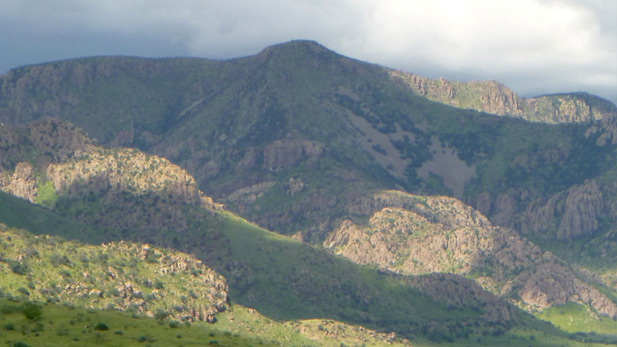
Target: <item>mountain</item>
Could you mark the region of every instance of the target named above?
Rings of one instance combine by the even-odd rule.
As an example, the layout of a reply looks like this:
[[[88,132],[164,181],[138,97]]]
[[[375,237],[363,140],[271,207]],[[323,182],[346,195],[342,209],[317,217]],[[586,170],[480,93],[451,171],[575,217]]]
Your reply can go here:
[[[526,120],[545,123],[590,122],[601,120],[605,117],[615,113],[617,109],[613,103],[593,95],[581,92],[576,93],[545,95],[533,98],[520,97],[512,90],[497,81],[480,81],[464,82],[448,81],[443,78],[436,80],[406,72],[392,70],[391,74],[392,78],[401,82],[407,86],[415,93],[434,101],[466,109],[470,109],[503,116],[519,117]]]
[[[131,240],[173,248],[195,255],[228,279],[231,298],[276,319],[329,317],[349,323],[394,331],[406,336],[455,336],[463,334],[457,322],[491,318],[499,327],[485,330],[495,332],[526,321],[514,307],[481,289],[489,290],[532,312],[567,303],[581,303],[595,314],[613,316],[616,300],[615,201],[615,105],[582,93],[538,98],[534,104],[517,98],[518,108],[506,107],[503,89],[450,83],[452,99],[417,90],[404,73],[343,57],[314,42],[296,41],[267,48],[255,56],[225,61],[112,57],[85,58],[19,68],[0,77],[0,187],[48,209],[36,212],[62,221],[70,235],[88,242]],[[23,218],[33,206],[6,213],[3,219],[36,226],[36,221]],[[259,225],[309,244],[274,235],[226,212],[231,211]],[[448,305],[462,309],[463,316],[444,321]],[[368,269],[332,256],[331,251],[380,270]],[[416,307],[425,300],[437,304],[427,311]],[[495,112],[507,110],[503,117],[466,108]],[[431,271],[451,272],[459,275],[429,275]],[[435,83],[425,80],[426,91]],[[429,235],[430,242],[416,236]]]
[[[243,306],[253,307],[269,317],[281,320],[294,320],[326,317],[375,329],[383,329],[406,338],[420,337],[436,339],[450,339],[456,336],[507,331],[512,326],[526,324],[531,318],[505,301],[485,291],[473,281],[458,276],[428,275],[416,278],[396,275],[356,265],[322,250],[259,228],[229,213],[198,190],[195,181],[184,170],[164,159],[132,149],[105,149],[92,145],[82,147],[82,141],[66,142],[57,136],[79,137],[82,132],[70,124],[48,117],[19,127],[5,126],[5,133],[25,134],[23,153],[28,153],[30,161],[17,163],[11,175],[4,174],[10,188],[34,181],[35,185],[24,184],[23,200],[1,193],[0,220],[16,227],[27,227],[36,234],[54,234],[90,242],[138,241],[175,249],[192,254],[224,276],[229,284],[229,295]],[[45,171],[38,170],[33,163],[45,162],[47,146],[54,146],[54,142],[75,144],[80,151],[47,164]],[[42,134],[51,141],[41,145],[29,136]],[[147,260],[150,255],[141,247],[125,251],[139,254]],[[43,210],[27,201],[28,197],[32,201],[44,201],[48,209]],[[42,222],[34,224],[28,216],[37,216]],[[435,282],[450,284],[446,287],[435,287]],[[159,276],[162,283],[170,282],[170,278]],[[461,300],[446,301],[448,297],[466,298]],[[115,244],[106,248],[125,248]],[[74,233],[74,229],[87,231]]]
[[[305,241],[319,245],[347,216],[348,206],[358,199],[387,188],[422,194],[443,194],[457,197],[479,210],[497,225],[513,228],[563,258],[572,253],[560,251],[563,246],[586,238],[577,251],[585,256],[571,260],[587,267],[615,259],[613,197],[614,158],[617,135],[615,104],[581,93],[547,97],[555,107],[511,110],[507,118],[434,103],[413,91],[413,83],[403,83],[409,75],[344,57],[314,42],[295,41],[268,48],[256,56],[224,61],[197,59],[150,59],[119,57],[83,58],[15,69],[0,78],[0,122],[12,126],[50,115],[73,122],[102,145],[135,147],[168,159],[186,169],[194,177],[200,188],[232,211],[268,229],[289,235],[299,233]],[[481,100],[502,100],[508,92],[497,88],[452,83],[452,90],[462,107],[473,107]],[[523,122],[520,117],[549,121],[557,115],[560,120],[589,120],[584,122],[551,124]],[[503,107],[477,106],[483,110],[497,112]],[[432,90],[433,81],[424,80],[425,90]],[[583,203],[588,195],[594,203]]]
[[[5,175],[8,187],[19,187],[23,198],[44,204],[53,210],[36,210],[36,206],[7,195],[1,195],[0,220],[19,227],[27,227],[38,233],[55,234],[79,239],[86,242],[107,242],[121,239],[148,242],[193,253],[229,279],[231,296],[243,305],[254,307],[271,317],[285,320],[318,317],[330,317],[352,323],[394,331],[407,338],[422,336],[435,340],[450,339],[489,332],[499,335],[513,326],[527,325],[530,318],[470,280],[456,275],[431,274],[432,271],[457,272],[451,265],[438,265],[426,271],[403,271],[377,263],[368,263],[341,252],[356,262],[379,266],[389,272],[377,272],[355,267],[322,251],[259,229],[231,215],[198,190],[195,181],[183,170],[164,159],[132,149],[105,149],[92,145],[79,129],[65,122],[48,118],[17,127],[5,126],[5,133],[22,133],[30,161],[17,163],[11,175]],[[489,258],[472,271],[457,271],[463,275],[486,271],[482,286],[496,294],[508,297],[522,296],[524,304],[541,308],[563,303],[584,301],[603,315],[613,316],[615,304],[607,296],[594,288],[602,283],[581,275],[558,263],[558,259],[543,262],[529,258],[538,257],[538,250],[521,239],[510,242],[512,233],[499,237],[484,217],[455,199],[414,197],[402,192],[385,192],[369,201],[360,201],[349,213],[369,213],[387,205],[410,209],[422,202],[424,215],[434,221],[457,228],[481,230],[480,237],[502,240],[482,251]],[[151,251],[147,248],[112,244],[103,248],[111,255],[111,250],[128,248],[120,253],[138,253],[137,261],[119,260],[115,264],[137,263],[141,258],[158,263],[165,251]],[[47,163],[47,148],[58,144],[75,144],[76,152]],[[567,299],[556,297],[560,289],[546,284],[558,279],[560,283],[578,277],[578,283]],[[169,277],[159,276],[156,280],[122,279],[123,288],[128,285],[133,292],[144,292],[136,283],[169,283]],[[70,265],[77,261],[57,247],[52,257]],[[447,247],[440,247],[413,261],[436,259]],[[27,268],[32,261],[16,253],[10,264],[21,264]],[[384,247],[378,245],[378,252],[364,251],[365,256],[389,257]],[[495,285],[511,279],[522,272],[510,285],[512,294]],[[85,287],[69,278],[68,290]],[[447,258],[456,260],[460,252],[453,246]],[[46,172],[35,169],[31,163],[47,164]],[[49,139],[43,144],[31,139],[32,134]],[[339,231],[329,235],[343,247]],[[114,305],[123,308],[132,307],[115,299]],[[436,237],[450,238],[449,234],[438,231]],[[395,276],[388,271],[420,276]],[[473,324],[475,328],[463,328],[460,323]],[[427,235],[416,226],[412,232]],[[66,141],[63,136],[84,141]],[[551,274],[558,268],[562,277]],[[99,300],[104,306],[110,304],[109,300]],[[455,308],[462,310],[459,315],[451,311]],[[34,223],[28,216],[39,216]],[[404,220],[399,226],[410,228]],[[490,267],[489,262],[504,263]],[[50,253],[42,248],[37,254]],[[501,252],[493,252],[498,248],[506,248]],[[121,274],[128,270],[114,270]],[[391,223],[392,216],[384,218]],[[468,249],[478,246],[470,243]],[[485,285],[491,279],[493,286]]]
[[[533,124],[445,106],[417,95],[395,78],[391,70],[343,57],[313,42],[296,41],[268,48],[256,56],[226,61],[214,61],[199,59],[149,59],[118,57],[87,58],[19,68],[1,77],[0,120],[6,124],[18,124],[45,116],[54,116],[74,123],[103,145],[135,147],[166,158],[188,170],[197,180],[199,187],[232,210],[264,227],[286,234],[301,232],[307,241],[320,243],[339,223],[346,206],[365,192],[383,189],[402,189],[417,193],[442,193],[462,198],[490,216],[497,224],[511,226],[500,219],[502,207],[496,205],[501,195],[507,194],[521,206],[520,214],[532,203],[545,200],[610,169],[606,156],[613,156],[611,118],[615,110],[600,101],[604,123],[565,124],[556,126]],[[588,99],[574,93],[567,98],[583,103]]]

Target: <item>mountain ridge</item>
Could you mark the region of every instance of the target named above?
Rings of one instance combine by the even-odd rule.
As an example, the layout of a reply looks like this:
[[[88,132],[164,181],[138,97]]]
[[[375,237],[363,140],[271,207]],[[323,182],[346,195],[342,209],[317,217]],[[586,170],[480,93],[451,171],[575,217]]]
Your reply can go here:
[[[453,196],[486,215],[495,228],[510,227],[514,252],[502,252],[505,258],[541,269],[545,264],[524,261],[525,257],[551,253],[574,264],[560,272],[577,279],[595,288],[578,286],[563,299],[550,287],[551,264],[524,297],[535,306],[586,301],[584,291],[614,302],[615,248],[615,165],[616,117],[612,113],[601,119],[570,123],[546,124],[454,107],[427,99],[391,77],[392,70],[339,55],[318,44],[299,41],[269,48],[257,55],[226,61],[187,59],[94,58],[24,68],[0,79],[0,120],[7,122],[0,129],[0,186],[96,230],[106,237],[131,236],[138,240],[198,253],[228,279],[233,296],[276,318],[286,317],[267,294],[296,282],[283,301],[285,308],[295,307],[296,315],[335,314],[337,319],[351,319],[352,323],[368,321],[374,327],[388,325],[383,306],[376,305],[384,289],[392,295],[404,277],[376,275],[330,257],[330,252],[274,235],[230,214],[227,209],[258,225],[316,246],[348,226],[370,235],[370,221],[386,216],[389,198],[373,201],[380,192],[398,190],[401,194]],[[441,237],[459,232],[444,211],[429,220],[441,234],[435,237],[435,260],[444,258],[456,266],[460,251]],[[358,279],[346,283],[351,295],[319,269],[331,260],[341,275],[346,271],[371,280],[387,278],[392,288],[364,284]],[[461,293],[481,293],[471,280],[440,275],[409,282],[435,288],[437,283],[454,279]],[[396,331],[433,326],[425,322],[409,321],[393,301],[383,304],[403,319]],[[304,276],[280,264],[283,256],[308,260],[312,257],[324,258],[312,265],[293,263],[306,271]],[[500,295],[505,283],[488,284],[489,279],[465,273]],[[389,257],[388,252],[369,254],[387,244],[381,241],[366,249],[366,256]],[[327,302],[345,302],[344,314],[333,313]],[[589,283],[582,274],[570,272],[578,266],[589,267]],[[316,296],[315,280],[332,293]],[[528,253],[525,236],[541,247]],[[372,313],[358,312],[355,302],[367,304]],[[80,134],[64,122],[69,121],[86,130]],[[444,323],[448,332],[457,335],[460,328]],[[459,270],[438,264],[434,269],[455,272]],[[577,247],[580,260],[571,258],[571,247]],[[252,240],[259,251],[247,246],[243,237]],[[473,311],[477,301],[470,307],[460,307],[463,313]],[[495,270],[515,273],[516,266]],[[296,302],[301,297],[312,306]],[[384,265],[373,261],[373,269]]]
[[[519,117],[530,121],[548,123],[577,122],[593,122],[614,115],[617,111],[617,107],[612,102],[590,94],[581,92],[549,94],[528,98],[518,96],[514,91],[497,81],[474,81],[466,82],[448,81],[442,78],[436,80],[401,71],[391,70],[392,78],[399,81],[416,93],[438,102],[462,108],[468,108],[497,115]]]

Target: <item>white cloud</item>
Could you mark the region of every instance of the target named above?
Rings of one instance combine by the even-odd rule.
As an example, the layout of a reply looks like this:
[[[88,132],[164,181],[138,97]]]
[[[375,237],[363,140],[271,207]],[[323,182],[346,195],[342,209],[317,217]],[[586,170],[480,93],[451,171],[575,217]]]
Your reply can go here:
[[[37,0],[0,0],[0,44],[13,48],[0,59],[0,70],[16,65],[84,55],[113,54],[173,56],[184,55],[227,58],[257,53],[267,45],[300,38],[313,39],[345,55],[392,67],[435,77],[441,76],[452,79],[493,79],[501,81],[523,95],[581,90],[588,90],[617,102],[617,0],[440,0],[411,1],[405,0],[186,0],[182,1],[150,0],[106,0],[92,1],[68,0],[49,1]]]

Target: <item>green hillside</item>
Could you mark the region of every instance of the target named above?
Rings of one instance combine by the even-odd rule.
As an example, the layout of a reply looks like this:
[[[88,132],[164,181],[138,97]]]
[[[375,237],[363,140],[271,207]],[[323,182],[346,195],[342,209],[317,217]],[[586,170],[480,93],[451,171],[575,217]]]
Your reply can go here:
[[[560,95],[577,105],[590,104],[604,120],[591,123],[551,125],[524,122],[510,117],[499,117],[436,103],[414,93],[391,76],[391,70],[341,56],[314,42],[294,41],[268,48],[256,56],[224,61],[196,59],[149,59],[118,57],[85,58],[26,67],[11,71],[0,78],[0,119],[7,124],[20,124],[48,115],[74,122],[102,145],[135,147],[166,158],[188,170],[196,179],[201,190],[226,204],[227,208],[265,228],[286,234],[302,231],[306,241],[321,242],[336,225],[339,218],[348,214],[348,205],[367,193],[382,189],[403,189],[409,192],[454,195],[472,204],[499,224],[525,231],[526,209],[587,180],[604,175],[614,158],[610,122],[615,106],[584,94]],[[613,221],[614,215],[604,212],[598,217]],[[558,225],[561,212],[557,211],[553,219]],[[508,198],[508,209],[499,203]],[[551,225],[541,227],[550,232]]]
[[[29,318],[24,314],[25,300],[35,298],[46,283],[71,283],[85,263],[95,279],[98,264],[112,266],[121,274],[134,272],[132,265],[125,258],[128,253],[116,247],[96,247],[45,236],[35,237],[22,230],[9,229],[3,233],[3,246],[10,246],[3,252],[2,269],[2,296],[8,299],[0,299],[2,329],[0,337],[9,344],[23,342],[33,346],[45,340],[51,345],[67,345],[93,342],[102,345],[116,345],[120,340],[123,344],[182,345],[207,341],[229,346],[278,344],[326,345],[339,346],[341,341],[353,345],[363,341],[368,345],[396,345],[404,341],[387,334],[372,333],[367,337],[368,330],[333,321],[337,316],[345,321],[356,321],[365,327],[378,326],[387,322],[375,320],[388,315],[387,329],[400,330],[399,334],[413,339],[413,344],[421,346],[447,343],[455,345],[493,345],[497,343],[521,347],[531,343],[577,346],[584,335],[571,336],[521,313],[516,323],[493,323],[477,318],[488,306],[480,301],[479,306],[455,307],[438,304],[425,294],[404,285],[405,279],[387,276],[333,257],[324,252],[316,257],[313,248],[259,229],[236,217],[224,214],[220,224],[214,224],[227,238],[217,240],[228,245],[226,252],[232,251],[236,269],[227,264],[216,264],[230,277],[231,308],[217,314],[217,323],[211,325],[197,320],[190,325],[157,312],[150,319],[133,310],[115,311],[121,307],[105,304],[104,298],[114,293],[104,294],[95,307],[105,306],[107,310],[83,309],[91,304],[57,291],[55,298],[45,304],[38,303],[40,316]],[[279,287],[284,284],[272,283],[287,267],[293,268],[309,278],[302,283],[290,273],[283,279],[307,287],[302,291],[319,291],[319,299],[312,299],[305,305]],[[29,247],[37,260],[26,261],[27,267],[24,274],[16,273],[5,264],[21,264],[12,259],[20,253],[20,247]],[[341,285],[345,291],[354,290],[354,280],[361,276],[362,298],[353,299],[366,301],[362,304],[346,301],[338,289]],[[172,294],[176,280],[153,274],[150,278],[155,289],[159,283]],[[277,318],[278,322],[262,316],[254,310],[245,308],[236,303],[254,303],[253,307],[263,308],[262,314]],[[29,204],[18,204],[11,210],[32,213],[39,207]],[[42,214],[42,221],[49,225],[60,217]],[[238,275],[239,269],[251,263],[258,265],[244,271],[249,277]],[[593,335],[587,341],[609,341],[610,337]],[[255,285],[235,288],[235,281],[251,282]],[[136,268],[165,265],[152,261]],[[88,252],[100,256],[83,263]],[[2,201],[13,204],[21,199],[10,197]],[[388,305],[389,301],[399,306],[385,306],[378,309],[372,305]],[[326,319],[301,320],[308,317],[330,317]],[[22,246],[11,246],[7,243],[27,242]],[[210,257],[220,259],[220,253],[213,252]],[[215,243],[210,251],[221,246]],[[163,249],[159,262],[165,257]],[[297,257],[289,257],[292,251]],[[416,325],[413,331],[406,330]]]
[[[0,78],[0,223],[28,230],[37,235],[54,235],[91,245],[124,241],[145,243],[190,254],[226,278],[232,303],[253,308],[269,318],[293,326],[295,320],[310,320],[292,330],[343,332],[349,324],[374,329],[424,343],[448,342],[533,344],[530,335],[548,345],[580,340],[607,341],[613,337],[590,334],[609,331],[617,300],[617,165],[617,108],[609,102],[583,93],[543,96],[524,103],[496,83],[471,85],[426,80],[342,56],[312,41],[295,41],[270,47],[254,56],[224,61],[114,57],[84,58],[18,68]],[[334,237],[340,247],[353,238],[362,242],[341,251],[348,259],[333,255],[334,250],[321,248]],[[512,304],[556,323],[575,337],[543,323]],[[26,290],[33,281],[6,270],[8,274]],[[586,322],[574,327],[564,325],[566,317]],[[431,271],[444,271],[466,275],[435,274]],[[25,264],[19,254],[11,264]],[[432,211],[426,201],[434,201],[437,207]],[[419,239],[423,232],[435,239]],[[386,207],[400,214],[389,216]],[[271,335],[280,328],[275,321]]]
[[[462,333],[460,323],[465,321],[478,325],[478,330],[508,329],[515,321],[495,321],[488,325],[482,317],[484,310],[503,310],[508,304],[496,302],[486,307],[487,303],[480,301],[471,302],[457,309],[435,301],[420,290],[407,284],[405,278],[389,275],[334,256],[329,253],[264,230],[226,212],[214,214],[198,208],[190,213],[193,219],[190,231],[175,235],[159,234],[152,236],[140,234],[124,234],[123,239],[149,242],[162,246],[170,246],[196,256],[227,278],[233,300],[242,305],[255,308],[267,316],[281,320],[294,320],[327,317],[345,322],[394,331],[405,337],[411,337],[422,333],[423,327],[437,325],[437,330],[432,333],[436,336],[448,336]],[[13,214],[34,215],[38,207],[28,204],[12,204],[20,199],[3,195],[7,204],[15,206],[8,212]],[[51,214],[39,214],[43,220],[51,215],[50,222],[32,226],[35,234],[56,232],[62,237],[64,228],[50,229],[45,226],[64,219]],[[513,311],[512,320],[524,313]]]

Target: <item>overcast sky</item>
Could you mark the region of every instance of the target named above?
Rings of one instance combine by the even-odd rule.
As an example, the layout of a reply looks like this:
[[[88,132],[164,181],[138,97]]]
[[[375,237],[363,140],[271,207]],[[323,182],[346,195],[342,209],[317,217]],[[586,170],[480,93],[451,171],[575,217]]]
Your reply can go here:
[[[587,91],[617,102],[617,0],[290,0],[26,0],[0,0],[0,74],[19,66],[69,58],[98,55],[126,55],[156,57],[189,56],[223,59],[256,54],[266,46],[295,39],[312,39],[346,56],[430,77],[464,81],[493,79],[502,82],[523,96],[562,92]]]

